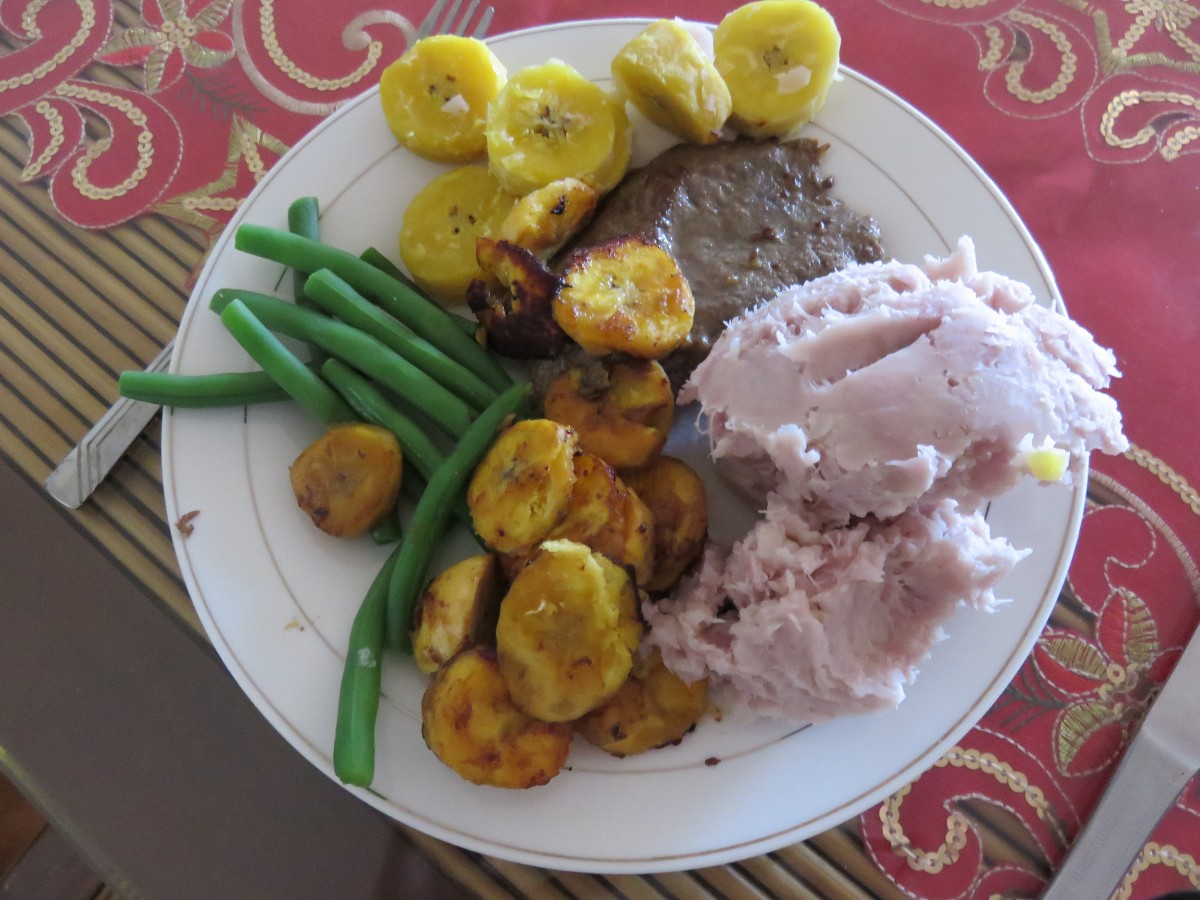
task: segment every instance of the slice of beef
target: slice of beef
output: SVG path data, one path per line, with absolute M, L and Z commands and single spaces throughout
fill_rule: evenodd
M 571 250 L 588 247 L 620 234 L 636 234 L 661 246 L 675 257 L 690 285 L 696 301 L 695 323 L 687 342 L 663 362 L 677 388 L 707 352 L 727 321 L 787 286 L 799 284 L 855 263 L 876 261 L 884 256 L 876 222 L 850 209 L 830 194 L 832 178 L 821 174 L 820 161 L 828 146 L 806 138 L 785 142 L 740 140 L 703 146 L 682 144 L 665 151 L 643 168 L 633 171 L 604 202 L 595 219 L 573 244 Z

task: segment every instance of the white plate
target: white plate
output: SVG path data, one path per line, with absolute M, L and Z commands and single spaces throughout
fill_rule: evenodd
M 378 733 L 378 768 L 373 790 L 354 792 L 395 819 L 454 844 L 531 865 L 597 872 L 653 872 L 719 864 L 780 848 L 843 822 L 922 773 L 978 720 L 1018 669 L 1055 603 L 1073 549 L 1083 505 L 1083 492 L 1028 484 L 993 504 L 989 518 L 994 531 L 1033 551 L 997 593 L 1015 599 L 992 616 L 961 609 L 898 710 L 797 730 L 766 722 L 707 721 L 681 745 L 618 761 L 578 741 L 565 771 L 547 786 L 518 793 L 469 785 L 436 760 L 421 742 L 418 711 L 424 680 L 406 658 L 387 661 Z M 296 508 L 287 482 L 287 465 L 320 429 L 289 403 L 243 410 L 177 411 L 163 423 L 164 481 L 169 522 L 198 509 L 190 537 L 174 536 L 180 566 L 201 620 L 224 662 L 254 703 L 288 741 L 330 777 L 335 711 L 348 631 L 356 607 L 386 553 L 368 541 L 336 541 L 317 532 Z M 888 252 L 908 261 L 948 251 L 961 233 L 975 237 L 981 265 L 1027 281 L 1045 302 L 1059 302 L 1051 274 L 1027 230 L 989 179 L 937 127 L 883 88 L 852 72 L 844 72 L 808 135 L 832 144 L 824 162 L 845 202 L 878 218 Z M 234 251 L 231 235 L 243 220 L 286 228 L 286 206 L 299 195 L 318 195 L 325 239 L 356 252 L 373 245 L 392 255 L 406 202 L 439 168 L 397 148 L 371 91 L 328 118 L 266 175 L 217 244 L 182 320 L 172 370 L 193 373 L 248 369 L 247 359 L 206 306 L 213 291 L 226 285 L 274 292 L 281 283 L 281 268 Z M 610 58 L 644 23 L 643 19 L 561 24 L 496 37 L 490 44 L 511 71 L 556 55 L 599 82 L 608 82 Z M 716 537 L 737 537 L 731 499 L 714 497 Z M 673 450 L 702 463 L 703 451 L 686 420 L 673 435 Z M 637 162 L 669 142 L 645 122 L 638 125 Z

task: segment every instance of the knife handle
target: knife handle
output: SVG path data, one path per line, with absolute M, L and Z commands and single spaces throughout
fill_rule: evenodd
M 1088 822 L 1077 838 L 1041 900 L 1078 900 L 1082 898 L 1109 898 L 1148 837 L 1194 774 L 1194 767 L 1143 727 L 1135 736 Z

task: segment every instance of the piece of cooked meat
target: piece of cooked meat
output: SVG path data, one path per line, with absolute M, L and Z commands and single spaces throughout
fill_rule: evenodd
M 1003 276 L 978 270 L 972 241 L 963 237 L 953 255 L 918 266 L 893 262 L 854 267 L 783 292 L 730 327 L 692 377 L 679 400 L 700 400 L 714 455 L 734 481 L 759 503 L 772 490 L 806 503 L 812 513 L 834 525 L 858 516 L 894 517 L 919 501 L 951 496 L 969 513 L 1014 485 L 1024 473 L 1024 447 L 1047 440 L 1072 454 L 1067 483 L 1091 449 L 1120 454 L 1127 446 L 1115 400 L 1100 392 L 1117 373 L 1112 352 L 1097 345 L 1089 333 L 1062 314 L 1036 304 L 1030 287 Z
M 673 254 L 689 284 L 696 303 L 695 321 L 687 341 L 662 362 L 677 387 L 703 357 L 728 321 L 787 286 L 798 284 L 855 263 L 874 261 L 882 257 L 878 228 L 872 219 L 852 211 L 830 194 L 833 179 L 820 172 L 820 161 L 827 147 L 807 138 L 786 142 L 741 140 L 705 145 L 677 144 L 631 174 L 603 202 L 592 222 L 572 243 L 566 254 L 621 235 L 636 234 Z

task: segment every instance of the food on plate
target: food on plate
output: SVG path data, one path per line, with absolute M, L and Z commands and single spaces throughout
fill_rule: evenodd
M 576 178 L 566 177 L 552 182 L 521 197 L 500 226 L 497 237 L 533 253 L 542 258 L 549 258 L 592 219 L 601 193 L 597 185 Z
M 708 708 L 707 682 L 704 678 L 688 682 L 666 668 L 659 653 L 653 650 L 640 656 L 626 681 L 611 699 L 576 721 L 575 730 L 587 740 L 614 756 L 624 757 L 680 742 L 696 725 Z
M 759 0 L 734 9 L 719 22 L 714 38 L 715 65 L 727 85 L 732 99 L 731 123 L 740 133 L 756 138 L 785 137 L 813 118 L 822 105 L 838 69 L 841 39 L 835 21 L 825 9 L 810 0 Z
M 577 451 L 577 441 L 572 429 L 547 419 L 525 419 L 507 427 L 492 444 L 472 475 L 467 491 L 467 500 L 476 532 L 487 546 L 500 553 L 525 553 L 530 551 L 565 518 L 576 479 L 574 461 Z
M 722 129 L 732 110 L 729 90 L 713 63 L 711 48 L 706 52 L 693 33 L 678 20 L 661 19 L 650 24 L 618 52 L 610 64 L 616 86 L 645 117 L 683 139 L 696 143 L 711 143 L 720 139 Z
M 464 163 L 484 155 L 486 148 L 485 126 L 488 106 L 504 85 L 507 77 L 506 70 L 487 45 L 478 39 L 452 35 L 434 35 L 417 42 L 385 69 L 380 78 L 380 100 L 387 123 L 399 143 L 418 155 L 440 162 Z
M 422 673 L 431 674 L 461 651 L 482 643 L 492 643 L 497 615 L 504 588 L 496 557 L 486 553 L 472 556 L 453 564 L 435 577 L 426 588 L 416 608 L 412 642 L 414 660 Z
M 486 128 L 488 161 L 492 171 L 509 192 L 521 196 L 565 177 L 584 179 L 600 170 L 615 152 L 618 134 L 613 105 L 606 91 L 560 60 L 551 60 L 545 63 L 526 67 L 513 74 L 489 108 Z
M 447 766 L 472 783 L 504 788 L 527 788 L 545 784 L 562 769 L 571 746 L 572 730 L 569 724 L 553 723 L 531 717 L 513 703 L 493 648 L 480 646 L 459 654 L 437 671 L 422 697 L 422 734 L 427 745 Z
M 504 240 L 497 241 L 480 236 L 476 243 L 477 260 L 485 277 L 471 282 L 467 290 L 467 304 L 482 326 L 490 348 L 511 358 L 537 358 L 556 355 L 564 349 L 568 338 L 554 318 L 553 305 L 561 281 L 529 250 Z
M 733 693 L 735 701 L 760 714 L 803 724 L 893 707 L 904 698 L 904 687 L 941 635 L 941 627 L 960 602 L 984 611 L 998 604 L 992 589 L 1024 554 L 990 535 L 982 515 L 964 513 L 947 499 L 888 520 L 868 519 L 838 528 L 818 529 L 798 506 L 773 497 L 762 520 L 730 549 L 710 544 L 700 565 L 669 598 L 645 605 L 650 644 L 660 650 L 668 667 L 686 680 L 706 677 Z
M 633 573 L 639 585 L 652 576 L 654 556 L 654 525 L 653 514 L 637 495 L 626 486 L 612 467 L 597 457 L 587 453 L 578 453 L 573 462 L 575 478 L 566 512 L 561 521 L 546 536 L 546 540 L 569 540 L 583 545 L 603 555 Z M 518 574 L 536 551 L 511 554 L 504 559 L 505 570 L 512 575 Z
M 608 106 L 614 122 L 614 135 L 613 148 L 608 158 L 598 169 L 586 176 L 586 180 L 596 186 L 603 195 L 612 190 L 627 174 L 632 159 L 634 128 L 627 111 L 624 98 L 615 93 L 608 93 Z
M 300 453 L 289 468 L 289 477 L 297 503 L 319 529 L 332 536 L 351 537 L 365 533 L 391 513 L 395 506 L 401 483 L 403 465 L 400 443 L 391 431 L 374 425 L 358 422 L 347 422 L 332 426 Z
M 694 373 L 684 397 L 701 403 L 715 459 L 757 503 L 773 492 L 797 499 L 822 520 L 842 525 L 853 517 L 898 515 L 919 501 L 950 497 L 969 513 L 1017 483 L 1025 472 L 1022 442 L 1027 435 L 1068 451 L 1073 459 L 1067 474 L 1078 472 L 1088 451 L 1122 452 L 1127 446 L 1115 400 L 1100 392 L 1116 374 L 1114 355 L 1063 314 L 1036 304 L 1030 287 L 999 274 L 978 270 L 973 242 L 964 237 L 950 256 L 916 265 L 896 262 L 851 268 L 785 292 L 742 318 Z
M 471 282 L 484 276 L 476 257 L 476 238 L 496 233 L 516 201 L 516 197 L 505 190 L 495 176 L 485 166 L 469 165 L 456 168 L 437 176 L 416 195 L 404 212 L 399 237 L 399 252 L 406 268 L 419 286 L 444 302 L 454 304 L 461 303 Z
M 831 181 L 819 168 L 826 147 L 806 138 L 785 142 L 731 141 L 710 145 L 677 145 L 630 174 L 606 199 L 595 218 L 569 247 L 577 251 L 630 233 L 661 247 L 675 259 L 695 299 L 694 323 L 685 341 L 662 361 L 677 389 L 723 330 L 725 322 L 784 288 L 856 263 L 876 261 L 883 256 L 877 224 L 830 195 Z
M 658 246 L 631 235 L 616 237 L 572 254 L 562 273 L 563 283 L 554 301 L 554 316 L 561 328 L 587 352 L 598 357 L 615 351 L 644 359 L 658 359 L 668 354 L 686 338 L 692 326 L 695 305 L 689 285 L 672 256 Z
M 1127 447 L 1115 401 L 1101 392 L 1117 374 L 1113 355 L 1062 313 L 1036 304 L 1029 286 L 978 268 L 972 242 L 964 237 L 950 256 L 916 265 L 894 262 L 855 266 L 783 292 L 733 323 L 690 378 L 680 399 L 700 402 L 714 458 L 725 474 L 766 507 L 763 519 L 732 547 L 708 547 L 702 563 L 667 600 L 644 606 L 652 642 L 669 667 L 686 679 L 710 675 L 760 713 L 804 723 L 896 705 L 957 603 L 991 610 L 997 583 L 1024 554 L 991 534 L 982 510 L 1026 474 L 1030 438 L 1069 452 L 1068 481 L 1091 449 L 1117 454 Z
M 674 392 L 662 366 L 654 360 L 623 360 L 609 362 L 597 367 L 573 366 L 552 380 L 543 398 L 543 409 L 546 417 L 570 427 L 576 432 L 581 450 L 595 455 L 616 468 L 630 468 L 644 465 L 660 452 L 666 442 L 674 416 Z
M 500 671 L 516 706 L 529 715 L 547 722 L 570 722 L 608 700 L 628 677 L 642 632 L 636 588 L 624 570 L 604 556 L 572 540 L 545 541 L 532 561 L 516 576 L 502 602 L 496 634 Z
M 683 573 L 703 552 L 707 535 L 708 519 L 707 493 L 703 482 L 695 470 L 678 458 L 659 454 L 647 464 L 635 469 L 622 471 L 621 478 L 649 508 L 654 524 L 653 575 L 639 585 L 652 592 L 664 591 L 675 585 Z

